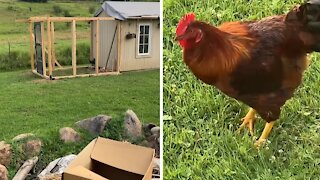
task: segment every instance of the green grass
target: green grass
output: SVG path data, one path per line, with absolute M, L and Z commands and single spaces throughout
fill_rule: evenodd
M 301 1 L 297 0 L 283 1 L 278 0 L 262 1 L 249 1 L 245 0 L 233 1 L 212 0 L 192 1 L 180 0 L 176 1 L 170 0 L 164 0 L 164 109 L 164 179 L 303 179 L 320 179 L 320 173 L 320 120 L 320 95 L 319 91 L 320 73 L 320 57 L 318 53 L 311 55 L 312 62 L 304 76 L 304 81 L 292 99 L 288 101 L 282 109 L 280 120 L 277 121 L 265 147 L 258 152 L 253 145 L 255 137 L 248 136 L 246 132 L 239 135 L 235 132 L 241 123 L 241 119 L 248 110 L 247 106 L 221 93 L 216 89 L 204 84 L 197 80 L 182 61 L 181 49 L 174 40 L 176 24 L 183 15 L 188 12 L 196 12 L 197 18 L 217 25 L 229 21 L 257 19 L 272 15 L 284 13 Z M 264 126 L 264 121 L 258 117 L 255 134 L 259 136 Z
M 82 132 L 84 140 L 79 143 L 63 144 L 59 139 L 59 129 L 66 126 L 73 127 L 76 121 L 102 114 L 113 116 L 110 126 L 110 131 L 106 131 L 102 136 L 120 140 L 124 139 L 121 128 L 123 124 L 124 114 L 127 109 L 132 109 L 137 115 L 143 123 L 150 123 L 159 124 L 159 70 L 124 73 L 118 76 L 107 76 L 49 81 L 38 78 L 28 71 L 21 71 L 0 73 L 0 123 L 1 125 L 0 138 L 8 142 L 17 135 L 23 133 L 33 133 L 42 140 L 44 144 L 42 152 L 39 158 L 41 159 L 34 170 L 38 172 L 51 161 L 59 157 L 72 153 L 76 154 L 81 151 L 86 144 L 94 138 Z M 9 169 L 11 177 L 16 171 L 16 164 L 20 163 L 15 160 Z M 19 158 L 19 154 L 16 154 L 15 158 Z

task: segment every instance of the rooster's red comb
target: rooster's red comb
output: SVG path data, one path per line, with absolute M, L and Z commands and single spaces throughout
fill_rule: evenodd
M 178 24 L 176 31 L 176 36 L 182 35 L 186 30 L 188 26 L 191 22 L 195 21 L 195 14 L 193 13 L 189 13 L 187 14 L 182 18 Z

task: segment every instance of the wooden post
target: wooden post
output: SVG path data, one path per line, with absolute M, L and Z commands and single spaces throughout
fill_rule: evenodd
M 55 69 L 55 65 L 58 65 L 59 68 L 63 68 L 62 67 L 58 61 L 56 57 L 55 48 L 55 33 L 54 22 L 51 21 L 51 44 L 52 58 L 52 62 L 53 70 Z
M 72 22 L 72 64 L 73 72 L 73 76 L 76 76 L 77 67 L 76 62 L 76 22 L 74 19 Z
M 100 51 L 100 33 L 99 35 L 100 31 L 99 32 L 100 23 L 99 25 L 100 21 L 98 20 L 96 20 L 96 51 L 95 66 L 95 70 L 96 74 L 99 74 L 99 59 L 100 53 L 99 55 Z
M 34 48 L 35 48 L 34 43 L 33 29 L 32 25 L 33 27 L 33 24 L 30 20 L 29 24 L 30 40 L 30 54 L 31 62 L 31 66 L 32 72 L 35 68 L 35 63 Z
M 48 63 L 49 73 L 49 77 L 52 76 L 52 58 L 51 43 L 51 23 L 49 19 L 47 21 L 47 42 L 48 58 Z
M 51 47 L 52 61 L 52 66 L 53 70 L 55 69 L 55 65 L 56 59 L 55 54 L 54 41 L 55 43 L 54 37 L 55 39 L 54 34 L 54 22 L 51 22 L 51 30 L 50 28 L 51 34 L 50 33 L 51 39 Z
M 44 22 L 41 22 L 41 39 L 42 55 L 43 71 L 43 75 L 46 76 L 46 64 L 45 49 L 45 45 L 44 41 L 45 43 L 44 38 L 45 37 L 44 34 L 45 33 L 44 26 Z
M 118 55 L 117 53 L 117 70 L 118 74 L 120 71 L 120 67 L 121 63 L 120 65 L 121 57 L 121 23 L 122 22 L 118 21 L 118 39 L 117 37 L 118 41 L 118 44 L 117 49 L 118 47 L 117 51 Z

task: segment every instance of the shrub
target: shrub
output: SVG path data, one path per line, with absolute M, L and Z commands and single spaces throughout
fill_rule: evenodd
M 15 51 L 11 51 L 10 54 L 1 54 L 0 57 L 0 70 L 7 71 L 11 70 L 24 69 L 30 67 L 30 57 L 29 53 L 25 52 Z
M 9 6 L 8 5 L 7 10 L 12 11 L 16 11 L 15 7 L 11 6 Z
M 96 7 L 93 6 L 89 7 L 89 12 L 90 14 L 94 14 L 95 12 L 95 8 Z
M 69 10 L 64 10 L 63 13 L 64 17 L 74 17 L 70 14 Z
M 76 57 L 77 55 L 77 63 L 78 65 L 83 64 L 87 64 L 89 63 L 90 55 L 90 45 L 87 43 L 81 43 L 77 44 Z M 56 51 L 57 54 L 56 55 L 58 60 L 61 65 L 71 65 L 72 63 L 72 47 L 68 46 L 69 47 L 64 47 Z
M 49 1 L 47 0 L 21 0 L 19 1 L 30 2 L 36 2 L 47 3 Z
M 51 8 L 53 8 L 53 13 L 57 15 L 61 13 L 62 11 L 62 9 L 59 5 L 55 5 Z
M 21 69 L 26 69 L 30 68 L 30 56 L 28 52 L 14 51 L 10 51 L 10 55 L 7 53 L 4 54 L 0 54 L 0 72 L 3 71 L 9 71 Z M 76 50 L 77 58 L 77 63 L 78 65 L 85 64 L 89 64 L 90 54 L 90 44 L 88 43 L 78 43 L 77 46 L 77 52 Z M 58 60 L 61 65 L 71 65 L 72 63 L 72 47 L 70 46 L 66 46 L 60 48 L 56 50 L 56 56 Z

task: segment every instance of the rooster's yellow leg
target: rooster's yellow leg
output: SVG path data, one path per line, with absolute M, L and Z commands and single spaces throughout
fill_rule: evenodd
M 250 108 L 250 109 L 246 116 L 242 119 L 243 121 L 239 128 L 237 132 L 240 133 L 241 130 L 246 126 L 247 126 L 249 130 L 251 135 L 253 136 L 253 132 L 255 120 L 255 116 L 256 112 L 253 108 Z
M 265 142 L 269 135 L 273 127 L 275 121 L 271 121 L 273 122 L 266 123 L 265 127 L 259 139 L 255 142 L 255 146 L 258 148 Z

